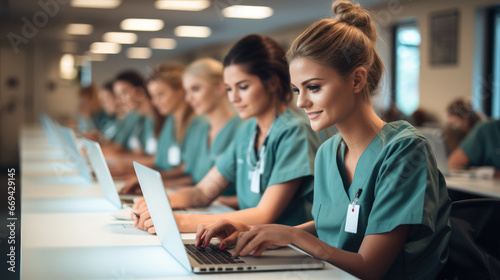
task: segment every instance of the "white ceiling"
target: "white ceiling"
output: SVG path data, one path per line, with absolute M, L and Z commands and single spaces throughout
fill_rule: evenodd
M 159 37 L 175 38 L 178 42 L 177 48 L 173 50 L 154 50 L 154 54 L 176 54 L 188 52 L 195 49 L 235 40 L 249 33 L 267 33 L 296 25 L 306 24 L 331 15 L 331 0 L 212 0 L 212 5 L 203 11 L 197 12 L 158 10 L 154 8 L 154 0 L 123 0 L 122 4 L 116 9 L 99 9 L 77 8 L 71 7 L 68 0 L 0 0 L 0 29 L 3 40 L 9 31 L 22 36 L 23 19 L 33 22 L 33 16 L 44 11 L 38 2 L 67 3 L 58 5 L 59 10 L 53 17 L 49 17 L 48 23 L 38 29 L 37 33 L 33 38 L 29 38 L 30 43 L 35 41 L 39 45 L 45 44 L 61 48 L 62 42 L 75 42 L 77 47 L 75 54 L 81 54 L 89 49 L 91 42 L 102 41 L 102 36 L 105 32 L 114 31 L 121 31 L 119 25 L 124 18 L 156 18 L 164 20 L 165 25 L 162 30 L 155 32 L 137 31 L 138 39 L 136 44 L 128 46 L 147 47 L 150 38 Z M 221 14 L 221 9 L 234 4 L 271 6 L 275 13 L 270 17 L 262 20 L 224 18 Z M 174 36 L 173 29 L 179 25 L 202 25 L 209 26 L 212 30 L 212 35 L 208 38 L 179 38 Z M 65 26 L 70 23 L 88 23 L 94 26 L 93 34 L 81 36 L 69 35 L 65 33 Z M 370 5 L 384 1 L 382 0 L 366 0 L 360 2 Z

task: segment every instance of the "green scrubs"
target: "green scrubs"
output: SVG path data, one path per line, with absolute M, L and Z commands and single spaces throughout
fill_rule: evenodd
M 192 149 L 188 143 L 192 143 L 194 140 L 199 146 L 199 139 L 196 139 L 199 135 L 198 131 L 207 125 L 207 121 L 202 117 L 198 116 L 193 118 L 188 128 L 182 143 L 180 145 L 177 141 L 175 133 L 175 125 L 173 116 L 167 116 L 158 140 L 158 147 L 155 162 L 156 167 L 161 170 L 168 170 L 178 166 L 182 163 L 198 160 L 198 156 L 194 153 L 187 153 L 188 149 Z M 176 159 L 173 162 L 172 159 Z
M 260 201 L 266 189 L 270 186 L 290 181 L 297 178 L 302 178 L 301 185 L 286 208 L 276 222 L 281 224 L 296 225 L 311 220 L 311 210 L 313 186 L 314 156 L 321 142 L 320 138 L 310 127 L 307 121 L 287 109 L 274 121 L 269 133 L 264 154 L 261 148 L 257 153 L 254 148 L 254 140 L 253 136 L 257 128 L 256 119 L 249 120 L 238 129 L 232 144 L 216 161 L 216 166 L 219 172 L 227 179 L 236 184 L 236 190 L 240 209 L 244 209 L 256 207 Z M 257 193 L 251 190 L 252 173 L 259 158 L 264 165 L 254 172 L 260 172 L 260 187 Z M 262 172 L 258 171 L 262 168 Z
M 154 118 L 150 116 L 146 116 L 148 117 L 145 117 L 143 122 L 142 129 L 139 134 L 139 138 L 141 146 L 144 151 L 147 155 L 152 155 L 156 154 L 157 150 L 157 141 L 155 136 L 154 125 L 155 127 Z
M 112 139 L 112 141 L 118 143 L 124 148 L 129 149 L 129 139 L 134 135 L 134 131 L 138 128 L 138 125 L 143 117 L 138 114 L 134 110 L 133 112 L 128 113 L 122 121 L 118 121 L 117 126 L 117 131 L 115 135 Z
M 190 148 L 185 152 L 189 153 L 194 153 L 190 158 L 196 158 L 196 160 L 186 161 L 186 165 L 185 172 L 190 175 L 195 183 L 201 181 L 214 165 L 216 159 L 229 147 L 233 140 L 237 130 L 242 123 L 242 120 L 237 116 L 235 116 L 225 124 L 225 125 L 218 133 L 213 140 L 210 147 L 208 144 L 210 128 L 210 126 L 207 121 L 207 125 L 196 131 L 198 137 L 193 137 L 189 139 L 192 143 L 187 143 Z M 221 195 L 228 196 L 232 196 L 236 195 L 235 185 L 233 184 Z
M 460 144 L 460 146 L 470 160 L 470 166 L 493 166 L 500 171 L 500 120 L 496 120 L 477 124 L 464 140 Z
M 103 110 L 102 110 L 95 116 L 94 120 L 96 125 L 98 129 L 102 132 L 108 127 L 112 124 L 116 122 L 116 116 L 114 115 L 109 115 Z
M 318 236 L 321 240 L 335 247 L 352 252 L 358 252 L 363 239 L 366 235 L 390 232 L 399 225 L 412 225 L 406 244 L 386 274 L 384 279 L 434 279 L 447 260 L 451 226 L 449 220 L 451 206 L 444 178 L 438 169 L 429 144 L 425 138 L 406 121 L 397 121 L 385 125 L 362 154 L 357 164 L 353 181 L 350 185 L 341 174 L 345 172 L 344 163 L 345 143 L 339 133 L 322 145 L 316 157 L 314 203 L 312 211 Z M 363 189 L 358 201 L 359 209 L 357 233 L 353 234 L 345 231 L 347 210 L 359 189 Z

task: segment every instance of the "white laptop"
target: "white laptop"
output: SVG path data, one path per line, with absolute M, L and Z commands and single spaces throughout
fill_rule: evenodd
M 118 194 L 116 187 L 101 149 L 99 143 L 86 139 L 81 140 L 87 153 L 87 156 L 96 176 L 100 186 L 104 194 L 108 201 L 119 209 L 123 208 L 122 207 L 122 203 Z
M 76 168 L 81 176 L 83 176 L 89 183 L 93 182 L 93 178 L 91 173 L 88 167 L 85 159 L 80 152 L 78 146 L 76 137 L 72 129 L 61 126 L 57 126 L 58 130 L 61 141 L 63 145 L 63 148 L 69 158 L 71 162 Z
M 291 247 L 286 247 L 274 250 L 266 250 L 261 257 L 243 257 L 233 258 L 231 255 L 231 250 L 220 250 L 218 246 L 213 243 L 209 244 L 207 248 L 195 247 L 195 240 L 183 240 L 177 227 L 169 201 L 164 188 L 160 173 L 134 161 L 134 167 L 158 237 L 164 249 L 189 271 L 196 273 L 211 273 L 253 271 L 288 270 L 320 269 L 324 267 L 324 263 Z
M 43 131 L 50 143 L 55 146 L 62 146 L 61 141 L 59 137 L 58 132 L 56 128 L 57 125 L 54 122 L 47 114 L 43 113 L 39 116 L 39 118 L 41 125 Z

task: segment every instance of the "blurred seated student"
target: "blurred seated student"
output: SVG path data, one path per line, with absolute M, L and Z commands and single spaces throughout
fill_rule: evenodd
M 231 144 L 238 128 L 242 123 L 242 121 L 231 106 L 229 102 L 223 78 L 223 67 L 222 63 L 210 58 L 205 58 L 192 62 L 186 69 L 183 76 L 183 82 L 186 93 L 186 99 L 197 115 L 205 115 L 207 119 L 207 125 L 198 131 L 199 137 L 193 138 L 193 142 L 186 145 L 193 148 L 186 152 L 196 153 L 191 158 L 197 157 L 197 160 L 186 162 L 185 172 L 189 174 L 193 179 L 193 183 L 198 184 L 214 165 L 216 160 Z M 235 186 L 236 185 L 232 184 L 218 199 L 218 201 L 233 208 L 238 208 L 238 204 Z
M 230 102 L 236 107 L 240 118 L 247 120 L 236 132 L 234 141 L 216 161 L 215 165 L 203 179 L 193 188 L 185 188 L 168 195 L 172 208 L 195 207 L 207 206 L 224 192 L 231 184 L 235 184 L 240 210 L 228 213 L 207 215 L 191 214 L 174 214 L 180 232 L 195 232 L 199 223 L 216 221 L 220 218 L 225 218 L 244 221 L 250 224 L 277 223 L 295 225 L 311 220 L 314 156 L 320 144 L 319 136 L 310 128 L 305 119 L 292 112 L 287 106 L 292 98 L 289 70 L 284 51 L 277 42 L 268 37 L 254 34 L 240 39 L 231 49 L 225 58 L 223 76 Z M 134 205 L 135 212 L 140 215 L 139 219 L 135 218 L 135 225 L 151 233 L 155 232 L 147 207 L 143 201 Z
M 182 78 L 185 68 L 183 65 L 176 63 L 169 63 L 161 65 L 154 69 L 147 79 L 146 84 L 154 106 L 159 113 L 166 118 L 158 137 L 157 152 L 154 161 L 150 166 L 160 171 L 163 179 L 167 187 L 173 187 L 193 184 L 193 180 L 191 176 L 185 172 L 186 162 L 193 162 L 199 160 L 197 153 L 191 152 L 193 148 L 200 145 L 200 131 L 208 125 L 205 118 L 195 115 L 192 109 L 185 99 L 185 91 L 183 87 Z M 125 185 L 119 192 L 123 194 L 139 194 L 141 193 L 135 173 L 131 173 Z
M 108 161 L 110 170 L 114 177 L 122 177 L 133 173 L 133 168 L 132 161 L 134 160 L 150 166 L 154 160 L 153 154 L 156 152 L 156 141 L 154 133 L 154 125 L 155 111 L 152 105 L 147 91 L 144 85 L 144 81 L 141 75 L 134 71 L 129 70 L 119 73 L 113 82 L 113 91 L 115 98 L 118 113 L 116 124 L 116 132 L 109 144 L 102 143 L 103 151 Z M 153 145 L 153 149 L 149 148 Z
M 468 134 L 477 123 L 481 121 L 481 118 L 479 114 L 475 112 L 470 101 L 468 101 L 462 98 L 459 98 L 450 103 L 447 108 L 446 117 L 446 122 L 444 130 L 444 138 L 446 145 L 448 153 L 449 154 L 457 148 L 459 144 Z
M 193 110 L 196 115 L 204 115 L 208 121 L 204 125 L 193 131 L 192 136 L 185 139 L 185 146 L 190 148 L 185 149 L 185 167 L 184 172 L 192 178 L 194 184 L 198 183 L 208 172 L 213 166 L 216 158 L 230 145 L 234 137 L 234 134 L 242 121 L 235 113 L 232 108 L 227 97 L 226 88 L 222 79 L 222 71 L 223 67 L 221 63 L 213 59 L 206 58 L 195 61 L 186 67 L 183 76 L 183 84 L 185 91 L 185 96 L 186 100 Z M 233 184 L 221 197 L 219 201 L 234 208 L 238 206 L 235 190 Z M 132 193 L 139 190 L 139 186 L 137 185 L 128 185 L 133 189 L 123 189 L 123 192 Z
M 448 158 L 448 164 L 451 169 L 464 169 L 470 167 L 491 166 L 495 168 L 494 175 L 496 178 L 500 178 L 500 120 L 495 120 L 493 121 L 483 122 L 476 124 L 469 134 L 451 154 Z
M 98 91 L 99 102 L 102 108 L 100 112 L 97 115 L 95 121 L 96 125 L 96 129 L 93 130 L 84 134 L 85 137 L 97 142 L 109 142 L 113 138 L 117 131 L 116 124 L 117 119 L 116 116 L 117 112 L 117 108 L 114 95 L 112 90 L 113 82 L 111 81 L 104 84 L 102 88 Z
M 98 91 L 97 87 L 93 84 L 89 85 L 80 89 L 79 98 L 79 108 L 77 120 L 78 131 L 84 134 L 89 132 L 95 129 L 96 125 L 95 121 L 101 109 L 101 107 L 99 102 Z
M 414 126 L 419 127 L 438 127 L 437 119 L 433 115 L 423 108 L 418 108 L 411 114 L 409 122 L 413 124 Z
M 200 225 L 197 234 L 197 245 L 206 244 L 214 237 L 219 238 L 223 247 L 237 243 L 233 255 L 260 255 L 265 249 L 293 244 L 308 253 L 362 279 L 434 279 L 448 259 L 448 245 L 451 229 L 449 218 L 451 206 L 444 178 L 438 169 L 429 143 L 415 128 L 405 121 L 386 123 L 377 116 L 370 101 L 378 90 L 384 67 L 375 47 L 377 35 L 373 20 L 367 11 L 347 1 L 334 2 L 333 9 L 338 19 L 324 19 L 312 25 L 294 41 L 287 55 L 290 65 L 290 72 L 293 91 L 298 94 L 298 105 L 308 113 L 312 128 L 317 131 L 335 124 L 340 132 L 325 142 L 317 152 L 315 164 L 313 220 L 295 227 L 280 225 L 257 225 L 250 228 L 243 219 L 222 220 L 210 225 Z M 356 46 L 356 50 L 349 58 L 345 54 L 345 46 Z

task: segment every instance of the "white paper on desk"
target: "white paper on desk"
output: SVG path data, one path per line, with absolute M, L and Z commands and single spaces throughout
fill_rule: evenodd
M 112 214 L 112 218 L 113 217 L 118 220 L 132 220 L 132 217 L 131 217 L 133 210 L 132 212 L 132 208 L 128 207 L 124 207 L 123 209 L 119 211 Z
M 479 177 L 477 178 L 492 179 L 494 176 L 494 167 L 489 166 L 485 166 L 483 167 L 479 167 L 475 169 L 474 170 L 474 176 Z

